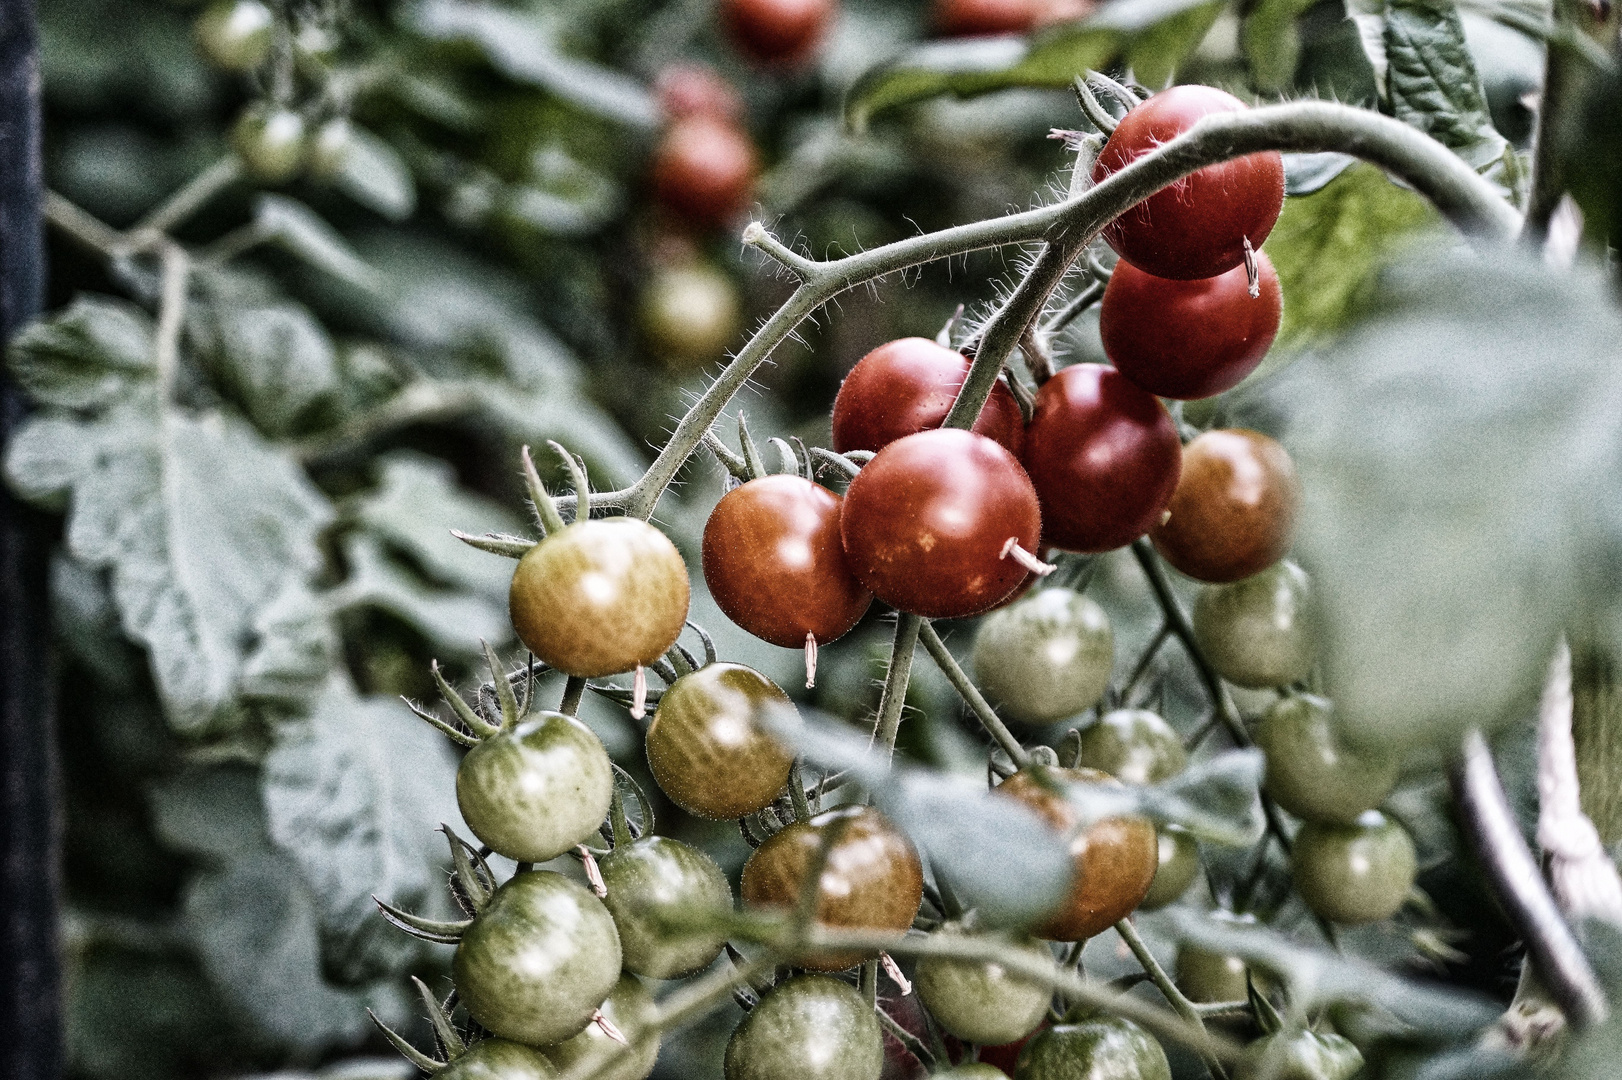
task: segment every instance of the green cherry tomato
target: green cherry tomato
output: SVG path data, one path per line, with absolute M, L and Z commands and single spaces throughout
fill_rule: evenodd
M 1280 687 L 1306 677 L 1315 659 L 1316 644 L 1311 586 L 1307 573 L 1286 560 L 1259 573 L 1235 583 L 1204 587 L 1195 604 L 1193 623 L 1196 640 L 1220 676 L 1237 685 L 1252 688 Z
M 1255 731 L 1255 739 L 1266 755 L 1265 789 L 1281 807 L 1306 820 L 1353 822 L 1362 812 L 1378 806 L 1396 783 L 1398 767 L 1395 759 L 1350 752 L 1341 743 L 1334 728 L 1332 704 L 1326 699 L 1309 694 L 1282 699 L 1270 708 Z
M 647 759 L 657 784 L 676 804 L 691 814 L 714 820 L 736 819 L 764 808 L 782 791 L 793 763 L 793 755 L 769 735 L 762 722 L 771 710 L 794 711 L 789 695 L 760 673 L 738 664 L 713 663 L 679 678 L 663 693 L 646 736 Z
M 1248 994 L 1247 966 L 1240 957 L 1208 951 L 1191 944 L 1183 944 L 1178 951 L 1175 964 L 1177 984 L 1190 999 L 1199 1003 L 1246 1001 Z M 1216 921 L 1238 925 L 1255 925 L 1254 915 L 1242 915 L 1220 910 L 1212 912 L 1210 917 Z
M 926 956 L 918 961 L 914 979 L 920 1000 L 944 1029 L 960 1040 L 987 1045 L 998 1045 L 1015 1041 L 1035 1030 L 1044 1018 L 1052 997 L 1051 988 L 1021 980 L 999 964 Z M 1042 961 L 1052 958 L 1046 946 L 1031 939 L 1014 946 Z M 963 933 L 961 927 L 944 927 L 942 933 Z
M 826 976 L 807 975 L 790 979 L 767 992 L 734 1031 L 725 1050 L 724 1080 L 879 1080 L 885 1059 L 881 1032 L 873 1010 L 850 984 Z
M 309 158 L 310 173 L 317 179 L 328 182 L 334 181 L 342 175 L 352 147 L 353 129 L 349 120 L 339 116 L 324 123 L 316 132 L 311 142 Z
M 514 727 L 486 739 L 466 754 L 457 772 L 457 798 L 464 820 L 477 837 L 498 853 L 520 862 L 544 862 L 559 856 L 597 832 L 608 812 L 613 790 L 612 766 L 601 742 L 588 727 L 575 718 L 554 712 L 532 714 Z
M 1065 588 L 1048 588 L 986 617 L 976 635 L 972 660 L 978 683 L 1008 719 L 1032 725 L 1045 725 L 1079 713 L 1097 703 L 1108 684 L 1113 663 L 1114 641 L 1108 617 L 1096 602 Z
M 1352 824 L 1309 822 L 1297 833 L 1291 855 L 1293 881 L 1304 902 L 1317 914 L 1330 921 L 1355 925 L 1387 919 L 1400 909 L 1415 881 L 1417 861 L 1414 843 L 1405 828 L 1376 811 L 1366 811 Z
M 605 1017 L 629 1040 L 629 1044 L 611 1066 L 592 1074 L 598 1080 L 642 1080 L 651 1073 L 658 1055 L 660 1040 L 657 1030 L 639 1034 L 639 1030 L 646 1027 L 657 1011 L 651 995 L 635 976 L 627 974 L 622 976 L 600 1008 Z M 560 1072 L 566 1072 L 578 1061 L 610 1045 L 617 1045 L 596 1023 L 589 1023 L 580 1033 L 565 1041 L 545 1048 L 544 1054 Z
M 1182 771 L 1187 765 L 1187 754 L 1181 739 L 1170 725 L 1156 713 L 1142 709 L 1118 709 L 1108 713 L 1081 731 L 1078 765 L 1103 771 L 1128 784 L 1153 784 L 1169 778 Z
M 1168 906 L 1182 897 L 1198 875 L 1200 868 L 1198 844 L 1193 835 L 1174 826 L 1162 826 L 1157 830 L 1158 860 L 1156 875 L 1148 893 L 1139 906 L 1140 910 L 1152 911 Z
M 979 1062 L 973 1062 L 959 1065 L 940 1072 L 931 1074 L 931 1080 L 1008 1080 L 1007 1074 L 993 1065 Z
M 233 146 L 249 177 L 267 184 L 284 184 L 297 176 L 304 166 L 307 152 L 307 137 L 305 121 L 299 114 L 290 110 L 255 106 L 245 111 L 232 128 Z
M 1014 1080 L 1171 1080 L 1170 1068 L 1163 1049 L 1151 1034 L 1131 1021 L 1115 1017 L 1099 1016 L 1077 1022 L 1054 1025 L 1038 1035 L 1022 1050 Z
M 475 1044 L 436 1075 L 436 1080 L 551 1080 L 557 1076 L 557 1072 L 550 1061 L 539 1050 L 500 1038 L 487 1038 Z
M 1235 1080 L 1351 1080 L 1361 1069 L 1364 1059 L 1357 1047 L 1344 1037 L 1332 1033 L 1320 1034 L 1309 1030 L 1291 1033 L 1280 1032 L 1255 1041 L 1247 1047 L 1235 1070 Z
M 586 889 L 558 873 L 533 871 L 516 875 L 500 887 L 461 938 L 453 958 L 453 977 L 461 1000 L 473 1018 L 497 1036 L 534 1045 L 560 1042 L 579 1033 L 616 984 L 621 968 L 621 951 L 613 920 L 601 902 Z
M 662 927 L 661 920 L 694 915 L 709 910 L 725 914 L 732 911 L 732 894 L 729 882 L 719 866 L 703 851 L 674 839 L 650 836 L 618 848 L 599 862 L 607 893 L 604 901 L 617 926 L 626 970 L 651 978 L 670 979 L 691 974 L 709 965 L 724 945 L 724 935 L 718 932 L 676 933 Z
M 736 286 L 724 272 L 703 263 L 691 262 L 661 268 L 653 273 L 639 301 L 639 319 L 645 338 L 653 353 L 675 371 L 689 370 L 721 358 L 740 328 L 741 307 Z
M 247 71 L 257 67 L 268 56 L 273 42 L 275 19 L 271 10 L 259 0 L 222 0 L 209 6 L 197 20 L 195 31 L 198 43 L 209 60 L 223 70 L 236 72 Z
M 570 525 L 539 542 L 521 557 L 509 591 L 510 612 L 517 635 L 536 657 L 572 676 L 595 678 L 624 672 L 656 662 L 674 645 L 684 627 L 691 595 L 687 569 L 676 547 L 660 530 L 639 519 L 613 516 Z

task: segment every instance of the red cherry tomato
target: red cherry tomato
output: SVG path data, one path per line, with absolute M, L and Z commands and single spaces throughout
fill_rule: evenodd
M 1181 466 L 1181 448 L 1174 422 L 1158 400 L 1107 366 L 1079 363 L 1063 369 L 1040 388 L 1026 438 L 1024 465 L 1042 501 L 1045 544 L 1080 552 L 1104 552 L 1131 542 L 1159 523 L 1176 488 Z
M 1038 13 L 1037 0 L 936 0 L 933 16 L 935 24 L 941 34 L 950 37 L 981 36 L 1024 33 L 1036 24 Z
M 1041 536 L 1041 517 L 1036 493 L 1014 455 L 992 440 L 962 429 L 937 429 L 910 435 L 886 446 L 861 471 L 849 486 L 840 523 L 844 546 L 852 571 L 875 595 L 895 608 L 930 618 L 953 618 L 981 612 L 1003 599 L 1026 579 L 1027 570 L 1003 552 L 1009 538 L 1033 553 Z
M 1258 249 L 1280 215 L 1284 193 L 1283 163 L 1280 153 L 1269 150 L 1205 167 L 1155 194 L 1111 222 L 1102 233 L 1113 249 L 1136 267 L 1160 277 L 1183 280 L 1213 277 L 1243 263 L 1245 238 Z M 1233 96 L 1212 87 L 1185 84 L 1157 93 L 1129 111 L 1109 138 L 1092 170 L 1095 183 L 1139 157 L 1174 138 L 1207 114 L 1244 110 L 1246 106 Z
M 838 12 L 838 0 L 720 0 L 717 13 L 720 22 L 737 49 L 749 58 L 764 64 L 792 66 L 806 61 L 815 53 Z
M 1100 311 L 1100 330 L 1105 351 L 1117 370 L 1139 386 L 1163 398 L 1190 399 L 1210 397 L 1234 387 L 1262 362 L 1276 335 L 1281 322 L 1282 296 L 1278 276 L 1268 256 L 1257 252 L 1260 295 L 1249 295 L 1246 269 L 1243 264 L 1215 277 L 1183 281 L 1153 276 L 1124 261 L 1118 263 L 1106 289 Z
M 1190 577 L 1209 583 L 1233 582 L 1254 575 L 1284 557 L 1291 545 L 1300 495 L 1295 465 L 1281 445 L 1264 435 L 1241 429 L 1207 431 L 1183 448 L 1183 470 L 1169 507 L 1170 517 L 1150 531 L 1155 546 L 1171 565 Z
M 703 114 L 679 119 L 671 125 L 655 153 L 652 170 L 653 185 L 659 201 L 700 225 L 719 226 L 748 208 L 757 167 L 757 153 L 747 134 L 733 124 Z
M 858 450 L 877 451 L 902 437 L 941 426 L 969 372 L 970 362 L 963 354 L 922 337 L 898 339 L 875 348 L 860 360 L 843 381 L 833 408 L 833 446 L 840 453 Z M 999 380 L 971 430 L 995 440 L 1018 457 L 1023 446 L 1024 419 L 1010 388 Z
M 803 647 L 809 634 L 821 645 L 840 637 L 858 622 L 871 603 L 872 595 L 855 577 L 847 564 L 840 534 L 842 497 L 799 476 L 773 475 L 753 480 L 724 495 L 710 515 L 703 536 L 703 572 L 714 598 L 725 614 L 745 630 L 775 645 L 792 648 Z
M 655 91 L 657 99 L 666 117 L 673 120 L 696 116 L 702 116 L 725 122 L 736 122 L 742 114 L 743 106 L 741 97 L 732 85 L 708 66 L 699 64 L 674 64 L 663 69 L 656 78 Z

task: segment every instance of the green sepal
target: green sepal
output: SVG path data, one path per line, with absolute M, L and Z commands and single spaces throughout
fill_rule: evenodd
M 748 429 L 744 412 L 740 409 L 738 413 L 738 433 L 745 466 L 751 480 L 766 475 L 759 449 Z
M 430 666 L 431 675 L 442 696 L 451 707 L 456 715 L 475 736 L 482 739 L 496 734 L 499 729 L 485 721 L 444 678 L 435 659 Z
M 452 529 L 450 534 L 465 544 L 482 551 L 508 558 L 519 559 L 535 546 L 536 541 L 502 534 L 489 534 L 477 536 Z
M 445 1009 L 421 979 L 413 975 L 411 980 L 418 992 L 427 1010 L 427 1016 L 437 1038 L 444 1049 L 447 1061 L 453 1061 L 466 1052 L 467 1047 L 459 1032 L 458 1033 Z
M 445 921 L 427 919 L 405 911 L 382 900 L 374 895 L 372 899 L 379 908 L 385 919 L 397 928 L 420 939 L 442 944 L 455 944 L 460 940 L 460 936 L 471 924 L 473 920 Z
M 555 504 L 540 479 L 527 445 L 521 448 L 522 471 L 536 522 L 544 536 L 550 536 L 566 527 Z
M 391 1045 L 418 1069 L 429 1075 L 435 1074 L 446 1068 L 447 1063 L 435 1060 L 415 1049 L 412 1045 L 383 1022 L 369 1007 L 366 1013 Z
M 429 724 L 459 744 L 470 748 L 478 745 L 480 741 L 477 737 L 469 735 L 447 723 L 402 695 L 401 699 L 416 716 Z
M 548 440 L 548 445 L 562 460 L 569 473 L 577 498 L 574 522 L 582 522 L 589 519 L 590 511 L 590 490 L 586 466 L 583 460 L 570 452 L 557 442 Z
M 492 647 L 486 642 L 481 640 L 481 644 L 491 675 L 495 694 L 499 703 L 502 717 L 500 730 L 506 731 L 516 726 L 520 718 L 518 703 L 511 684 Z
M 1247 994 L 1250 1005 L 1255 1014 L 1258 1025 L 1264 1035 L 1272 1035 L 1283 1028 L 1283 1018 L 1265 994 L 1259 990 L 1251 973 L 1247 968 Z

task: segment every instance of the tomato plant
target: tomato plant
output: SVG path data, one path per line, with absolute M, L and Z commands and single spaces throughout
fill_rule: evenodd
M 729 912 L 732 906 L 732 889 L 724 873 L 708 854 L 681 841 L 659 836 L 649 836 L 617 848 L 601 860 L 600 869 L 606 893 L 603 900 L 615 922 L 626 970 L 640 976 L 658 979 L 678 978 L 703 969 L 720 953 L 724 942 L 716 933 L 673 933 L 664 925 L 695 912 Z
M 1330 822 L 1309 822 L 1299 831 L 1291 857 L 1292 874 L 1303 899 L 1314 912 L 1331 921 L 1360 925 L 1389 918 L 1406 902 L 1415 879 L 1417 859 L 1413 841 L 1402 825 L 1371 809 L 1349 824 Z
M 1171 1070 L 1164 1051 L 1151 1034 L 1129 1020 L 1106 1016 L 1091 1017 L 1054 1025 L 1041 1033 L 1022 1051 L 1015 1077 L 1020 1080 L 1171 1080 Z
M 258 0 L 220 0 L 206 8 L 196 23 L 196 34 L 203 51 L 216 66 L 228 71 L 247 71 L 260 65 L 269 54 L 275 29 L 275 18 L 271 10 Z
M 1276 441 L 1253 431 L 1224 429 L 1207 431 L 1184 447 L 1181 475 L 1168 507 L 1169 517 L 1149 532 L 1156 548 L 1171 565 L 1196 580 L 1219 583 L 1232 582 L 1255 575 L 1285 556 L 1292 542 L 1300 495 L 1294 463 Z
M 941 426 L 969 370 L 970 362 L 962 353 L 922 338 L 905 338 L 882 345 L 865 354 L 845 378 L 834 401 L 832 420 L 833 449 L 842 453 L 859 450 L 876 451 L 905 436 Z M 996 385 L 971 430 L 997 441 L 1017 457 L 1022 450 L 1025 424 L 1019 405 L 1004 382 Z

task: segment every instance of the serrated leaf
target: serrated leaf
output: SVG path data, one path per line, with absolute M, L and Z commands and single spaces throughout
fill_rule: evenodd
M 1396 117 L 1445 144 L 1478 169 L 1501 158 L 1508 143 L 1493 127 L 1481 81 L 1468 47 L 1458 12 L 1451 0 L 1386 0 L 1382 34 L 1387 65 L 1386 84 L 1391 110 Z
M 391 221 L 403 221 L 414 212 L 417 202 L 416 186 L 409 167 L 393 146 L 375 134 L 351 123 L 338 172 L 332 180 L 335 186 L 353 199 Z
M 318 423 L 323 412 L 332 408 L 340 390 L 334 345 L 323 327 L 303 305 L 285 302 L 259 305 L 219 304 L 211 308 L 205 323 L 209 339 L 207 345 L 223 383 L 259 429 L 273 435 L 295 434 Z
M 377 273 L 359 257 L 334 228 L 305 204 L 284 195 L 262 194 L 256 204 L 255 227 L 270 242 L 337 278 L 369 291 L 383 289 L 383 281 Z
M 509 641 L 512 631 L 504 594 L 499 598 L 458 588 L 446 588 L 429 582 L 388 554 L 378 538 L 367 533 L 353 533 L 343 539 L 343 548 L 349 574 L 344 583 L 326 598 L 336 611 L 368 606 L 393 614 L 420 632 L 440 655 L 476 656 L 480 640 L 496 643 Z M 504 560 L 473 551 L 500 565 Z
M 1005 38 L 936 42 L 920 45 L 864 74 L 849 91 L 845 105 L 846 122 L 853 130 L 863 130 L 874 115 L 889 108 L 947 95 L 966 98 L 1015 87 L 1065 88 L 1089 69 L 1102 69 L 1119 60 L 1149 85 L 1160 85 L 1202 39 L 1224 7 L 1220 0 L 1116 0 L 1086 20 L 1056 26 L 1023 39 Z
M 25 326 L 9 347 L 8 362 L 15 379 L 38 403 L 76 410 L 91 410 L 108 405 L 138 385 L 150 382 L 154 371 L 153 325 L 147 314 L 125 301 L 97 295 L 78 296 L 65 310 Z
M 291 707 L 304 706 L 326 684 L 337 658 L 339 643 L 331 619 L 331 608 L 325 597 L 316 595 L 303 580 L 288 578 L 281 591 L 258 612 L 252 626 L 252 646 L 244 661 L 241 679 L 241 693 L 246 697 L 272 701 Z

